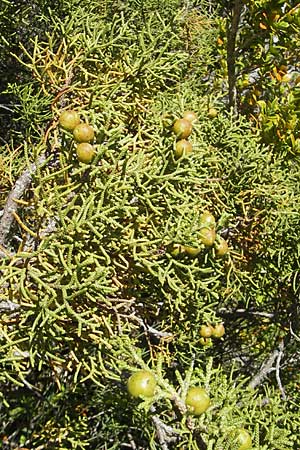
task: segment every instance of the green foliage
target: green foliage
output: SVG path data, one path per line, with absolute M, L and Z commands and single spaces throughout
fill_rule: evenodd
M 35 40 L 44 38 L 52 25 L 49 15 L 49 9 L 60 18 L 66 16 L 73 5 L 67 0 L 32 0 L 28 1 L 22 0 L 5 0 L 1 2 L 0 19 L 0 27 L 1 31 L 0 42 L 0 110 L 1 125 L 0 140 L 8 142 L 13 138 L 15 143 L 21 143 L 25 133 L 36 139 L 37 131 L 35 121 L 43 122 L 45 127 L 45 120 L 49 120 L 49 104 L 46 97 L 39 95 L 40 85 L 32 85 L 32 74 L 22 64 L 18 62 L 12 54 L 16 54 L 22 61 L 26 56 L 26 52 L 32 52 Z M 43 118 L 41 108 L 48 109 L 48 116 Z M 41 136 L 41 127 L 38 135 Z M 26 47 L 26 51 L 22 45 Z
M 237 305 L 273 307 L 273 299 L 291 309 L 294 305 L 293 288 L 288 283 L 298 267 L 298 251 L 293 245 L 294 216 L 297 221 L 298 194 L 293 183 L 288 191 L 286 172 L 293 179 L 300 175 L 288 164 L 285 174 L 268 160 L 245 125 L 236 125 L 232 118 L 221 117 L 214 125 L 206 123 L 204 106 L 198 110 L 199 124 L 194 126 L 194 151 L 189 157 L 174 161 L 172 132 L 165 132 L 156 108 L 161 108 L 159 100 L 152 114 L 150 110 L 147 116 L 148 135 L 144 139 L 138 122 L 138 131 L 122 134 L 120 125 L 117 133 L 109 129 L 105 143 L 99 144 L 97 157 L 90 170 L 74 161 L 72 141 L 67 137 L 59 151 L 61 165 L 54 172 L 50 165 L 37 174 L 32 204 L 22 218 L 37 235 L 44 237 L 36 251 L 18 251 L 5 276 L 7 296 L 26 303 L 19 319 L 23 326 L 16 328 L 14 342 L 18 342 L 22 351 L 29 351 L 30 356 L 23 370 L 27 370 L 27 364 L 42 366 L 54 357 L 59 360 L 68 339 L 77 358 L 75 378 L 80 370 L 97 380 L 97 366 L 101 362 L 101 353 L 95 352 L 95 343 L 100 346 L 105 336 L 114 335 L 120 325 L 136 328 L 141 318 L 149 323 L 158 323 L 161 330 L 174 336 L 174 346 L 199 346 L 199 327 L 202 322 L 216 322 L 218 308 Z M 177 243 L 199 246 L 200 214 L 209 208 L 218 219 L 218 233 L 228 227 L 232 229 L 231 245 L 233 250 L 231 257 L 220 260 L 215 258 L 214 249 L 202 248 L 200 255 L 192 260 L 187 256 L 175 258 L 169 253 L 169 246 Z M 56 232 L 47 236 L 47 228 L 55 221 Z M 286 202 L 282 204 L 282 196 L 274 193 L 274 182 L 279 193 L 286 192 Z M 172 96 L 172 111 L 180 111 Z M 285 261 L 285 272 L 279 263 L 282 257 Z M 252 181 L 252 190 L 247 186 L 250 177 Z M 10 351 L 15 352 L 14 343 Z M 287 234 L 281 233 L 287 227 Z
M 267 236 L 260 226 L 260 218 L 243 226 L 251 232 L 251 241 L 245 240 L 239 242 L 247 253 L 250 248 L 251 257 L 247 258 L 251 268 L 251 278 L 260 279 L 265 287 L 265 295 L 258 289 L 256 299 L 265 310 L 263 315 L 265 324 L 261 326 L 259 316 L 249 296 L 247 322 L 242 312 L 233 325 L 229 324 L 231 332 L 235 332 L 240 346 L 242 336 L 244 348 L 252 347 L 255 355 L 254 364 L 263 347 L 268 348 L 274 339 L 279 340 L 284 337 L 286 348 L 293 353 L 298 337 L 291 332 L 295 324 L 298 330 L 298 304 L 297 300 L 298 284 L 298 273 L 297 252 L 299 213 L 296 203 L 290 208 L 294 193 L 298 188 L 298 181 L 290 179 L 288 173 L 297 173 L 299 164 L 298 153 L 298 123 L 299 109 L 298 76 L 299 66 L 295 50 L 299 43 L 299 2 L 246 1 L 220 2 L 220 16 L 217 20 L 220 35 L 217 40 L 218 52 L 218 63 L 215 67 L 215 85 L 223 90 L 228 100 L 228 88 L 232 89 L 229 97 L 237 112 L 246 115 L 262 142 L 268 144 L 266 157 L 272 164 L 270 175 L 269 187 L 273 186 L 272 200 L 265 196 L 271 215 L 263 227 L 269 222 Z M 235 353 L 230 342 L 224 349 L 224 357 Z M 287 377 L 291 386 L 296 382 L 294 376 L 290 372 Z M 278 326 L 269 325 L 275 318 L 279 319 Z M 275 206 L 273 200 L 277 195 L 278 201 Z M 281 188 L 277 191 L 279 177 Z M 227 319 L 234 317 L 225 313 Z M 290 266 L 289 273 L 284 270 Z
M 233 431 L 244 426 L 250 433 L 256 450 L 297 449 L 298 406 L 290 401 L 282 403 L 283 388 L 277 382 L 281 375 L 288 399 L 297 389 L 297 335 L 299 328 L 297 309 L 299 258 L 298 239 L 300 182 L 297 156 L 290 159 L 261 144 L 247 121 L 225 111 L 218 92 L 211 96 L 207 73 L 213 63 L 211 43 L 216 37 L 211 21 L 200 8 L 183 7 L 173 0 L 162 6 L 154 2 L 107 2 L 74 2 L 65 21 L 53 16 L 53 30 L 42 39 L 33 39 L 31 52 L 23 46 L 18 60 L 33 76 L 33 81 L 9 88 L 20 97 L 20 115 L 26 127 L 27 138 L 22 147 L 27 164 L 37 163 L 32 184 L 24 197 L 8 242 L 11 255 L 1 259 L 1 301 L 15 303 L 15 310 L 0 313 L 0 376 L 3 398 L 0 414 L 13 445 L 25 445 L 33 448 L 114 449 L 125 447 L 158 449 L 173 448 L 222 450 L 235 448 Z M 89 166 L 77 161 L 73 135 L 58 126 L 60 112 L 73 108 L 94 128 L 96 156 Z M 274 388 L 249 389 L 249 376 L 254 376 L 280 339 L 289 351 L 288 376 L 272 372 Z M 170 125 L 188 109 L 196 112 L 198 119 L 189 138 L 194 150 L 187 156 L 175 158 L 176 138 Z M 132 399 L 125 390 L 129 375 L 139 369 L 149 370 L 155 375 L 158 387 L 153 398 Z M 215 216 L 217 239 L 226 238 L 230 252 L 222 258 L 216 258 L 216 246 L 206 247 L 200 242 L 201 214 L 208 210 Z M 185 399 L 189 386 L 203 386 L 211 397 L 211 406 L 204 414 L 194 418 L 186 412 Z M 225 318 L 226 335 L 204 347 L 199 332 L 201 325 L 218 323 Z M 199 254 L 192 258 L 185 252 L 172 252 L 185 246 L 200 248 Z M 266 316 L 264 321 L 248 320 L 252 312 Z M 212 118 L 208 111 L 217 106 L 218 114 Z M 42 125 L 50 118 L 46 130 Z
M 29 206 L 29 216 L 23 218 L 37 234 L 47 234 L 47 226 L 54 220 L 57 232 L 45 238 L 35 253 L 18 253 L 18 257 L 29 262 L 11 271 L 10 286 L 17 280 L 23 279 L 12 295 L 24 299 L 27 306 L 21 333 L 27 336 L 30 356 L 28 363 L 35 365 L 38 358 L 40 366 L 54 356 L 58 357 L 68 339 L 75 343 L 83 333 L 84 339 L 78 341 L 80 355 L 74 376 L 87 364 L 88 376 L 96 377 L 98 360 L 101 355 L 88 347 L 102 341 L 104 336 L 116 332 L 116 325 L 133 314 L 132 321 L 139 325 L 134 312 L 142 310 L 143 318 L 152 321 L 159 315 L 162 328 L 176 329 L 175 317 L 186 312 L 193 317 L 201 317 L 206 309 L 209 318 L 212 314 L 211 307 L 205 307 L 203 293 L 210 297 L 209 284 L 219 284 L 219 276 L 211 275 L 212 268 L 201 268 L 195 260 L 193 264 L 174 260 L 167 252 L 168 245 L 175 241 L 190 243 L 196 239 L 197 227 L 195 223 L 201 212 L 198 186 L 193 186 L 201 180 L 201 142 L 196 157 L 198 161 L 175 162 L 173 155 L 173 134 L 163 128 L 162 113 L 180 111 L 180 105 L 165 94 L 167 104 L 162 104 L 161 91 L 173 91 L 187 67 L 188 55 L 182 51 L 171 52 L 172 48 L 180 50 L 180 39 L 171 29 L 177 23 L 165 24 L 156 13 L 150 16 L 148 31 L 138 35 L 134 15 L 131 21 L 115 16 L 115 36 L 111 36 L 111 25 L 104 27 L 97 19 L 98 29 L 102 36 L 97 48 L 91 47 L 98 57 L 89 58 L 89 32 L 80 35 L 71 19 L 67 25 L 79 40 L 66 52 L 62 45 L 58 49 L 75 64 L 69 70 L 76 74 L 68 94 L 79 93 L 76 102 L 88 102 L 81 110 L 86 118 L 91 107 L 90 120 L 103 142 L 98 147 L 98 154 L 86 180 L 86 168 L 73 162 L 73 140 L 56 130 L 49 140 L 59 167 L 53 171 L 53 163 L 37 174 L 32 200 L 36 215 Z M 53 90 L 56 85 L 41 77 L 36 60 L 32 60 L 32 66 L 44 87 L 49 86 Z M 90 24 L 84 19 L 84 25 L 96 35 L 96 18 L 91 15 Z M 124 67 L 124 50 L 120 60 L 120 44 L 123 40 L 127 43 L 128 57 Z M 42 63 L 41 50 L 37 48 L 33 55 Z M 161 20 L 161 30 L 149 27 Z M 193 306 L 186 300 L 195 297 Z M 27 269 L 34 257 L 33 269 Z M 80 56 L 82 45 L 87 53 Z M 203 198 L 203 208 L 209 202 Z M 191 279 L 193 284 L 189 286 L 186 279 Z M 108 76 L 112 77 L 108 90 Z M 210 256 L 203 252 L 203 259 Z M 192 206 L 191 215 L 186 214 Z
M 127 442 L 134 442 L 145 448 L 161 449 L 161 442 L 156 437 L 157 427 L 167 434 L 166 442 L 174 448 L 184 448 L 199 449 L 204 444 L 210 449 L 232 448 L 233 434 L 235 430 L 242 427 L 247 429 L 252 438 L 255 449 L 291 449 L 297 442 L 296 432 L 299 422 L 282 404 L 278 395 L 271 389 L 258 394 L 246 386 L 247 380 L 240 378 L 238 383 L 235 378 L 236 373 L 233 369 L 227 376 L 220 367 L 212 368 L 212 360 L 207 359 L 205 365 L 201 359 L 192 360 L 189 366 L 183 365 L 173 368 L 161 354 L 156 355 L 155 361 L 149 360 L 147 365 L 143 360 L 142 355 L 131 346 L 130 341 L 116 338 L 112 349 L 115 354 L 115 360 L 112 366 L 115 374 L 100 387 L 86 382 L 77 384 L 73 388 L 68 384 L 67 377 L 59 390 L 53 383 L 49 384 L 51 376 L 48 372 L 46 379 L 35 373 L 35 390 L 31 394 L 18 387 L 10 396 L 9 418 L 5 424 L 7 433 L 18 424 L 18 432 L 22 431 L 21 444 L 35 447 L 47 445 L 47 448 L 77 449 L 86 448 L 101 449 L 105 445 L 107 449 L 115 449 Z M 157 380 L 158 386 L 155 396 L 152 400 L 138 400 L 130 397 L 126 391 L 126 381 L 132 367 L 151 370 Z M 202 386 L 209 393 L 211 404 L 207 412 L 197 417 L 189 415 L 186 410 L 185 401 L 187 391 L 190 386 Z
M 299 151 L 299 63 L 295 49 L 299 47 L 300 38 L 299 31 L 300 8 L 298 2 L 292 1 L 280 1 L 251 0 L 237 3 L 241 5 L 241 15 L 237 18 L 237 13 L 233 8 L 226 6 L 227 12 L 226 16 L 218 19 L 220 32 L 218 40 L 219 63 L 219 85 L 223 84 L 228 75 L 228 47 L 230 40 L 228 32 L 235 19 L 239 22 L 235 51 L 234 71 L 237 107 L 241 113 L 246 114 L 261 131 L 261 138 L 264 143 L 274 145 L 277 151 L 292 155 L 298 155 Z

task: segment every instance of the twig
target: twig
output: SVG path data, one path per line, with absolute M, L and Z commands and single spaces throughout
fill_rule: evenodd
M 278 355 L 278 351 L 276 348 L 271 355 L 269 357 L 262 365 L 259 372 L 252 379 L 249 384 L 249 387 L 254 388 L 261 384 L 261 383 L 267 375 L 276 369 L 273 366 L 274 362 L 276 359 Z
M 45 162 L 46 158 L 44 154 L 39 157 L 37 163 L 30 164 L 30 167 L 23 172 L 16 182 L 8 197 L 0 222 L 0 246 L 5 249 L 10 230 L 13 223 L 16 217 L 16 212 L 19 206 L 18 202 L 14 200 L 19 200 L 30 185 L 32 180 L 32 176 L 36 171 L 38 166 L 40 166 Z M 0 256 L 7 256 L 7 252 L 0 250 Z
M 156 430 L 157 436 L 162 450 L 169 450 L 168 444 L 174 442 L 176 442 L 178 438 L 179 432 L 170 426 L 166 425 L 157 415 L 153 415 L 151 418 Z M 155 412 L 155 408 L 152 406 L 150 409 L 151 412 Z
M 147 333 L 159 339 L 160 338 L 172 338 L 174 334 L 170 333 L 161 331 L 154 328 L 144 323 L 144 321 L 138 317 L 134 316 L 133 315 L 133 319 L 137 321 L 144 330 Z
M 156 429 L 157 434 L 159 442 L 161 446 L 162 450 L 167 450 L 169 449 L 168 444 L 177 440 L 179 433 L 171 427 L 167 425 L 160 419 L 156 416 L 152 416 L 152 421 Z
M 283 338 L 280 342 L 279 346 L 279 350 L 276 363 L 276 378 L 279 389 L 281 393 L 282 399 L 285 401 L 287 399 L 284 388 L 283 387 L 281 382 L 280 373 L 280 362 L 283 355 L 284 343 Z
M 12 302 L 13 301 L 7 300 L 2 300 L 4 301 L 0 301 L 0 313 L 13 312 L 19 309 L 20 307 L 20 305 Z
M 261 384 L 264 379 L 271 372 L 276 371 L 276 377 L 281 393 L 285 396 L 279 375 L 280 361 L 283 355 L 283 345 L 284 347 L 283 341 L 281 341 L 278 348 L 275 349 L 269 357 L 262 365 L 259 372 L 252 379 L 249 384 L 249 387 L 254 388 Z M 276 365 L 274 368 L 274 363 L 276 360 Z
M 227 67 L 228 75 L 229 97 L 229 106 L 234 108 L 236 111 L 236 96 L 235 92 L 236 74 L 236 39 L 240 20 L 242 7 L 242 0 L 235 0 L 234 5 L 232 11 L 232 16 L 230 22 L 227 27 Z
M 293 330 L 292 327 L 291 322 L 290 324 L 290 330 L 291 334 L 296 340 L 300 342 L 300 337 L 297 336 Z
M 225 308 L 221 308 L 219 311 L 220 314 L 225 315 L 239 314 L 240 315 L 247 315 L 260 316 L 272 319 L 275 315 L 275 313 L 270 313 L 262 311 L 255 311 L 247 309 L 240 308 L 235 310 L 226 310 Z
M 10 108 L 2 104 L 0 104 L 0 108 L 2 108 L 8 111 L 13 112 L 15 111 Z M 20 106 L 19 104 L 18 106 Z
M 131 434 L 131 433 L 128 432 L 127 435 L 129 439 L 129 444 L 131 449 L 133 450 L 137 450 L 137 447 Z
M 23 384 L 35 395 L 39 398 L 45 400 L 44 396 L 43 395 L 40 391 L 39 389 L 32 385 L 24 379 L 22 379 Z
M 162 450 L 168 450 L 168 446 L 166 442 L 166 434 L 164 429 L 162 428 L 160 419 L 156 416 L 152 416 L 152 421 L 156 429 L 157 434 L 159 442 L 161 446 Z

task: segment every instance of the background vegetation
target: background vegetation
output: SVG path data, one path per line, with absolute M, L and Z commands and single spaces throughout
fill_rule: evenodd
M 1 38 L 1 74 L 0 115 L 3 120 L 0 163 L 0 197 L 2 212 L 0 219 L 1 281 L 0 303 L 1 425 L 2 449 L 158 449 L 243 450 L 235 440 L 235 430 L 245 428 L 251 437 L 253 450 L 299 450 L 299 231 L 298 78 L 299 9 L 296 2 L 249 1 L 215 2 L 98 1 L 20 2 L 5 0 L 0 10 Z M 62 111 L 74 108 L 95 129 L 95 157 L 90 165 L 78 162 L 72 133 L 63 131 L 57 122 Z M 187 110 L 193 110 L 198 117 L 189 140 L 194 147 L 190 155 L 175 158 L 176 139 L 171 124 Z M 153 398 L 132 398 L 126 388 L 128 377 L 142 368 L 154 374 L 157 384 Z M 216 219 L 216 244 L 225 239 L 230 251 L 222 258 L 217 258 L 217 245 L 205 246 L 199 242 L 202 212 L 209 210 Z M 188 413 L 185 402 L 188 388 L 198 385 L 205 388 L 212 400 L 209 409 L 198 417 Z M 225 335 L 220 339 L 202 338 L 200 326 L 224 323 Z M 195 247 L 200 252 L 194 257 L 181 249 Z

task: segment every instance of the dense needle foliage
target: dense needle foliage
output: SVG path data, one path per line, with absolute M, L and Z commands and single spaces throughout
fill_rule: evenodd
M 24 447 L 39 449 L 185 449 L 238 450 L 237 431 L 242 428 L 251 436 L 252 448 L 259 450 L 297 450 L 299 443 L 299 353 L 296 346 L 299 340 L 298 300 L 300 175 L 297 156 L 261 143 L 261 133 L 223 101 L 224 93 L 214 78 L 219 74 L 215 51 L 219 30 L 206 2 L 153 1 L 105 2 L 62 2 L 67 10 L 39 2 L 41 21 L 49 27 L 12 52 L 25 78 L 12 80 L 5 88 L 18 102 L 11 125 L 3 137 L 2 217 L 0 223 L 1 276 L 0 327 L 0 365 L 2 441 L 5 449 Z M 58 125 L 61 112 L 74 109 L 95 129 L 95 156 L 89 164 L 78 162 L 73 134 Z M 176 157 L 176 138 L 171 125 L 189 109 L 195 112 L 198 119 L 192 126 L 190 154 Z M 152 372 L 157 384 L 153 398 L 132 398 L 126 390 L 128 376 L 141 369 Z M 190 386 L 203 386 L 211 399 L 207 412 L 193 417 L 184 402 Z M 201 244 L 201 216 L 207 210 L 216 218 L 216 241 L 211 245 Z M 225 335 L 220 339 L 201 336 L 200 327 L 225 323 Z M 222 258 L 217 255 L 218 244 L 225 239 L 230 250 Z M 9 192 L 17 176 L 21 175 L 10 197 Z M 16 8 L 14 2 L 7 2 L 7 8 Z M 185 250 L 190 248 L 198 250 L 195 255 Z

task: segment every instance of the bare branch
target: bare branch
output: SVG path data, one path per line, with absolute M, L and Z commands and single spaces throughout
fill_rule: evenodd
M 275 349 L 269 357 L 262 365 L 259 372 L 252 379 L 249 384 L 249 387 L 253 388 L 253 389 L 260 385 L 266 376 L 271 372 L 275 370 L 273 366 L 274 363 L 279 353 L 278 349 Z
M 176 430 L 170 426 L 166 425 L 157 415 L 153 415 L 151 418 L 156 430 L 157 436 L 162 450 L 169 450 L 168 444 L 174 442 L 176 442 L 180 433 Z M 155 412 L 155 408 L 152 406 L 150 409 L 151 412 Z
M 290 323 L 290 330 L 291 334 L 296 340 L 300 342 L 300 337 L 298 337 L 295 333 L 292 328 L 291 321 Z
M 254 388 L 261 384 L 268 374 L 275 371 L 276 375 L 276 378 L 283 400 L 286 400 L 286 395 L 280 379 L 280 363 L 283 356 L 284 342 L 285 341 L 281 340 L 278 347 L 272 353 L 269 357 L 262 365 L 257 375 L 250 381 L 249 386 L 252 388 Z M 275 360 L 276 361 L 275 368 L 274 366 Z
M 7 199 L 0 222 L 0 251 L 0 256 L 7 256 L 7 251 L 4 251 L 11 227 L 15 219 L 15 214 L 19 206 L 15 200 L 19 200 L 23 195 L 30 185 L 32 181 L 32 176 L 36 171 L 38 166 L 40 166 L 45 162 L 46 158 L 44 154 L 39 157 L 37 163 L 30 164 L 30 167 L 25 170 L 17 180 Z M 1 250 L 2 246 L 4 250 Z
M 230 26 L 228 20 L 227 33 L 227 69 L 228 73 L 229 95 L 229 106 L 234 108 L 235 111 L 236 107 L 236 96 L 235 92 L 236 74 L 236 41 L 241 14 L 242 8 L 242 0 L 235 0 L 233 5 L 232 14 L 230 22 Z
M 144 323 L 144 321 L 138 317 L 134 316 L 133 319 L 137 321 L 142 328 L 143 328 L 145 332 L 157 338 L 172 338 L 174 334 L 170 333 L 161 331 L 154 328 Z
M 3 300 L 1 301 L 0 302 L 0 313 L 13 312 L 19 309 L 20 307 L 20 305 L 12 302 L 9 300 Z
M 248 315 L 259 316 L 268 318 L 272 319 L 273 317 L 274 319 L 275 313 L 270 313 L 262 311 L 255 311 L 253 310 L 240 308 L 235 310 L 228 310 L 224 308 L 221 308 L 219 312 L 223 315 L 230 315 L 235 314 L 244 315 Z
M 160 418 L 156 415 L 152 417 L 152 421 L 156 429 L 157 434 L 160 445 L 162 450 L 169 450 L 168 444 L 176 441 L 179 434 L 179 432 L 178 432 L 171 427 L 165 424 Z
M 279 389 L 281 393 L 282 399 L 285 400 L 287 399 L 284 388 L 283 387 L 281 382 L 280 373 L 280 362 L 282 357 L 284 353 L 283 352 L 284 346 L 284 342 L 285 341 L 281 340 L 279 346 L 279 350 L 276 363 L 276 378 Z
M 130 432 L 128 432 L 127 435 L 129 439 L 129 445 L 132 450 L 137 450 L 137 447 L 132 436 Z

